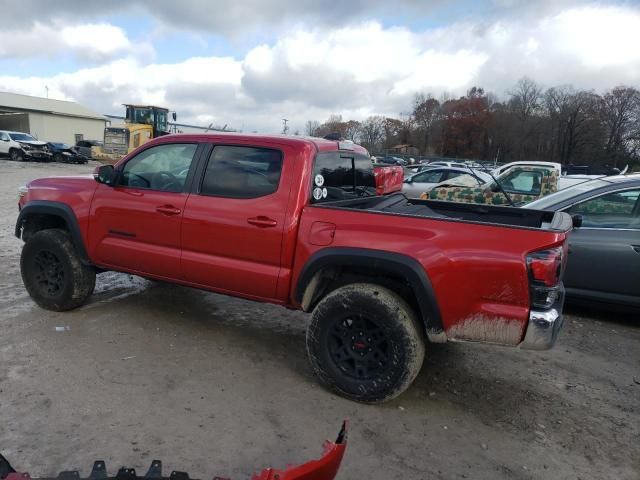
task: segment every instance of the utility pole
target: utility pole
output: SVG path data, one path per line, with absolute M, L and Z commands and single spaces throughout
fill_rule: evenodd
M 284 118 L 282 119 L 283 125 L 283 129 L 282 134 L 287 135 L 289 130 L 289 128 L 287 124 L 288 123 L 288 119 Z

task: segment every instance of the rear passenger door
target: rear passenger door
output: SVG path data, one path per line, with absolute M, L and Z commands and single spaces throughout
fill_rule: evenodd
M 249 145 L 215 145 L 203 163 L 198 181 L 185 206 L 182 228 L 182 270 L 184 280 L 214 289 L 253 297 L 274 298 L 281 264 L 280 258 L 290 184 L 283 174 L 284 152 L 277 148 Z

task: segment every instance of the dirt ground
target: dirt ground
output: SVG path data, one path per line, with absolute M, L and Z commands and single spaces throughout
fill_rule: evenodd
M 415 384 L 398 399 L 380 406 L 365 406 L 344 400 L 322 389 L 313 378 L 305 357 L 304 336 L 307 316 L 280 308 L 153 282 L 123 274 L 99 274 L 97 290 L 90 304 L 69 313 L 53 313 L 34 306 L 23 288 L 19 272 L 20 241 L 13 236 L 17 207 L 16 187 L 39 176 L 90 172 L 94 165 L 18 164 L 0 159 L 0 451 L 19 468 L 41 477 L 65 469 L 79 469 L 86 477 L 94 459 L 105 459 L 111 472 L 123 464 L 145 469 L 154 458 L 162 459 L 167 468 L 188 471 L 192 477 L 207 479 L 217 474 L 243 480 L 265 465 L 280 467 L 319 456 L 323 439 L 335 437 L 343 418 L 350 418 L 352 427 L 340 479 L 640 479 L 640 318 L 612 313 L 570 309 L 558 345 L 549 352 L 538 352 L 465 344 L 429 345 L 425 365 Z

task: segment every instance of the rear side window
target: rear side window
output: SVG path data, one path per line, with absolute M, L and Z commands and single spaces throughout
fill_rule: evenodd
M 316 156 L 312 178 L 312 202 L 317 203 L 325 201 L 334 201 L 366 196 L 375 196 L 375 180 L 372 161 L 368 156 L 349 152 L 336 152 L 322 152 Z
M 200 194 L 231 198 L 244 199 L 262 197 L 276 192 L 280 181 L 282 166 L 282 153 L 278 150 L 256 147 L 232 146 L 215 146 L 211 154 L 200 189 Z

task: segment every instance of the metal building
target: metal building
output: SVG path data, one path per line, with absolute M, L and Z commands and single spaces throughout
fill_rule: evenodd
M 29 133 L 40 140 L 74 144 L 80 139 L 93 140 L 103 140 L 106 121 L 105 117 L 75 102 L 57 100 L 5 92 L 0 92 L 0 130 L 9 130 Z

